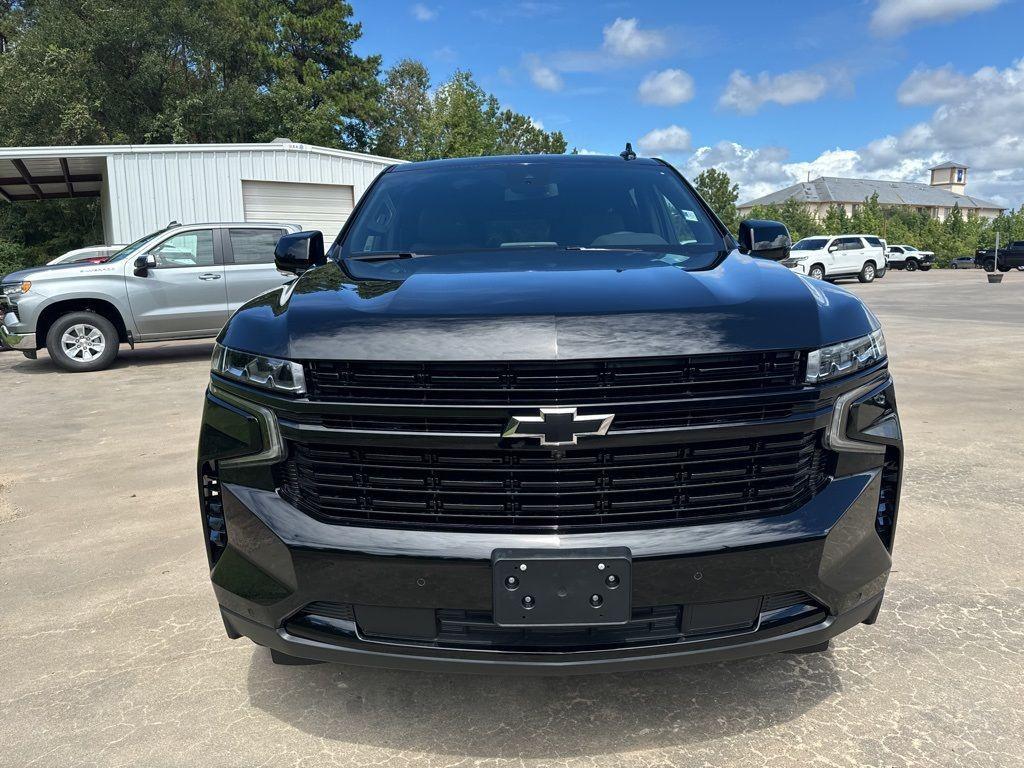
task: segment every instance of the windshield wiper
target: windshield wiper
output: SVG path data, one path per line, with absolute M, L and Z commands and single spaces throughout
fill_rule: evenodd
M 422 254 L 406 251 L 401 252 L 373 253 L 361 255 L 354 254 L 347 257 L 354 260 L 370 262 L 385 261 L 403 259 L 423 258 L 431 254 Z

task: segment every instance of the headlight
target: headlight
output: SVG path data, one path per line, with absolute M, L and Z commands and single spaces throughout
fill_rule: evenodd
M 808 355 L 806 379 L 806 383 L 818 383 L 835 379 L 872 366 L 886 358 L 886 347 L 883 332 L 879 329 L 871 334 L 849 341 L 811 351 Z
M 30 290 L 32 283 L 29 281 L 24 281 L 20 283 L 11 283 L 0 285 L 0 291 L 7 296 L 17 296 L 26 293 Z
M 306 390 L 303 368 L 301 364 L 286 360 L 262 356 L 230 349 L 216 343 L 211 365 L 212 371 L 219 375 L 261 388 L 293 394 L 304 394 Z

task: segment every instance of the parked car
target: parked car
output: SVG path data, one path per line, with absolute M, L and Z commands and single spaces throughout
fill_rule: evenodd
M 998 267 L 999 271 L 1004 272 L 1014 268 L 1024 269 L 1024 241 L 1014 241 L 1005 246 L 1000 247 L 998 254 L 998 266 L 996 263 L 995 248 L 980 249 L 976 252 L 975 264 L 982 267 L 988 272 L 992 272 Z
M 889 246 L 888 251 L 888 257 L 889 263 L 892 268 L 909 271 L 928 271 L 934 265 L 935 257 L 934 252 L 921 250 L 909 245 L 902 244 Z
M 95 263 L 103 263 L 107 261 L 115 254 L 124 248 L 124 245 L 113 245 L 111 246 L 93 246 L 71 250 L 48 262 L 48 265 L 53 265 L 69 263 L 80 263 L 84 262 Z
M 884 241 L 874 236 L 858 235 L 842 235 L 838 236 L 816 236 L 804 238 L 795 244 L 789 257 L 783 263 L 793 271 L 821 280 L 832 280 L 844 277 L 856 277 L 863 283 L 870 283 L 887 268 Z
M 968 256 L 960 256 L 962 257 L 957 257 L 951 260 L 949 264 L 949 268 L 954 269 L 971 269 L 975 268 L 975 261 L 974 257 Z
M 199 441 L 198 485 L 210 574 L 229 638 L 250 637 L 281 663 L 340 661 L 363 665 L 523 674 L 637 670 L 779 652 L 823 651 L 832 636 L 877 617 L 889 569 L 901 474 L 902 442 L 882 331 L 873 313 L 850 292 L 800 277 L 774 262 L 789 254 L 789 233 L 778 221 L 743 221 L 737 242 L 671 164 L 632 158 L 548 155 L 447 160 L 392 166 L 373 181 L 326 255 L 320 232 L 285 235 L 277 247 L 278 266 L 300 275 L 292 286 L 267 292 L 238 309 L 217 339 Z
M 214 337 L 232 312 L 250 298 L 289 279 L 274 267 L 274 245 L 282 234 L 299 231 L 296 225 L 254 223 L 174 224 L 131 243 L 103 264 L 90 263 L 50 265 L 15 272 L 0 279 L 0 340 L 31 358 L 45 345 L 53 362 L 68 371 L 93 371 L 108 367 L 118 355 L 119 345 L 161 340 Z

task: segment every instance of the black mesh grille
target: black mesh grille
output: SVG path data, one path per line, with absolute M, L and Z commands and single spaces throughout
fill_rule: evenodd
M 587 530 L 679 524 L 701 519 L 785 513 L 805 502 L 825 479 L 825 452 L 821 450 L 819 432 L 708 442 L 590 450 L 457 450 L 290 443 L 288 460 L 280 467 L 278 480 L 283 494 L 307 513 L 329 522 L 438 529 L 535 530 Z
M 422 404 L 541 404 L 545 405 L 623 402 L 646 402 L 673 398 L 762 392 L 797 386 L 801 382 L 802 360 L 798 351 L 586 361 L 510 362 L 431 362 L 315 361 L 307 365 L 311 399 L 323 401 Z

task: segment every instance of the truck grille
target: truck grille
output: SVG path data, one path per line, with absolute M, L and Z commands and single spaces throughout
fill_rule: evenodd
M 825 456 L 818 432 L 706 442 L 556 451 L 540 449 L 478 450 L 360 446 L 290 442 L 288 460 L 277 468 L 281 493 L 303 511 L 327 522 L 425 529 L 458 529 L 551 532 L 665 526 L 712 518 L 727 518 L 784 513 L 807 501 L 826 479 Z
M 654 401 L 674 398 L 757 393 L 799 386 L 802 379 L 802 355 L 797 351 L 576 361 L 570 360 L 539 362 L 430 362 L 314 361 L 307 364 L 307 379 L 312 400 L 336 402 L 368 402 L 384 404 L 444 404 L 543 405 Z

